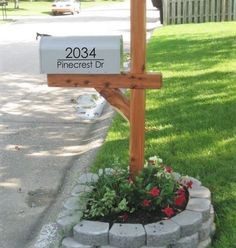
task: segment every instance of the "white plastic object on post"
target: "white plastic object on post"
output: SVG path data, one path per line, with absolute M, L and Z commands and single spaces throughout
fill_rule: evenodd
M 77 98 L 77 104 L 76 108 L 78 117 L 85 120 L 92 120 L 98 118 L 102 113 L 104 107 L 106 103 L 106 101 L 103 97 L 98 94 L 94 94 L 96 93 L 92 94 L 86 94 L 82 95 Z

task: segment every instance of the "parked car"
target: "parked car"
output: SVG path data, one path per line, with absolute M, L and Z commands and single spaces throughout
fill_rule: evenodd
M 80 1 L 76 0 L 55 0 L 52 5 L 52 13 L 53 15 L 60 14 L 69 13 L 73 14 L 81 12 L 80 11 Z

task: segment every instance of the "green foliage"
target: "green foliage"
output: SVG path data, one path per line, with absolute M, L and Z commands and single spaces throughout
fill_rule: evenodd
M 84 218 L 93 218 L 106 216 L 112 212 L 118 212 L 128 210 L 126 199 L 126 197 L 129 191 L 130 186 L 126 182 L 128 175 L 126 171 L 116 169 L 111 174 L 107 173 L 109 174 L 104 173 L 100 176 L 98 182 L 94 185 L 95 189 L 87 195 L 88 201 L 87 208 L 84 213 Z
M 146 125 L 145 152 L 147 157 L 158 152 L 168 164 L 172 164 L 175 170 L 183 174 L 187 174 L 200 179 L 204 185 L 211 190 L 213 203 L 216 212 L 217 232 L 213 248 L 224 248 L 235 247 L 236 241 L 236 197 L 236 95 L 236 22 L 224 22 L 220 23 L 193 24 L 170 26 L 157 29 L 149 43 L 147 56 L 148 70 L 163 72 L 164 81 L 162 89 L 158 91 L 148 90 L 146 98 Z M 122 159 L 124 164 L 128 165 L 129 133 L 129 126 L 120 117 L 116 117 L 113 122 L 104 145 L 96 158 L 93 170 L 103 167 L 108 167 L 114 153 Z
M 95 194 L 94 200 L 93 198 L 88 199 L 90 200 L 89 201 L 90 208 L 88 213 L 86 212 L 85 216 L 91 216 L 93 219 L 93 217 L 104 216 L 110 213 L 110 209 L 113 209 L 114 202 L 116 197 L 116 192 L 107 187 L 106 187 L 102 190 L 104 190 L 104 194 L 103 194 L 100 192 L 97 194 L 103 197 L 99 199 Z
M 162 210 L 168 207 L 172 208 L 174 212 L 178 212 L 183 206 L 176 206 L 176 200 L 178 197 L 178 190 L 182 188 L 183 192 L 182 198 L 184 198 L 183 203 L 185 203 L 187 199 L 183 186 L 175 179 L 171 168 L 164 165 L 156 160 L 152 160 L 133 181 L 126 169 L 115 169 L 102 172 L 98 181 L 94 185 L 94 190 L 86 196 L 88 200 L 87 208 L 84 213 L 84 218 L 91 219 L 99 219 L 105 216 L 112 216 L 121 215 L 122 213 L 131 214 L 136 213 L 141 211 L 146 212 L 146 211 L 151 212 L 155 215 L 162 213 L 161 214 L 160 219 L 162 215 L 163 217 Z

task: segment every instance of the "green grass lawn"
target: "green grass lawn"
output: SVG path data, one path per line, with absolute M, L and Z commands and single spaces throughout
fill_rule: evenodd
M 27 1 L 20 1 L 19 4 L 19 9 L 14 9 L 14 4 L 13 2 L 9 2 L 7 9 L 7 15 L 10 16 L 19 16 L 46 15 L 50 15 L 51 13 L 51 6 L 53 1 L 31 1 L 33 2 Z M 92 7 L 98 5 L 110 4 L 113 3 L 121 2 L 124 0 L 114 0 L 116 1 L 108 0 L 103 0 L 87 1 L 83 0 L 85 1 L 81 1 L 81 7 L 82 9 Z
M 148 90 L 146 97 L 146 137 L 145 152 L 146 158 L 158 154 L 167 164 L 172 166 L 178 172 L 200 178 L 204 185 L 210 189 L 216 213 L 217 230 L 213 247 L 218 248 L 231 248 L 236 247 L 236 114 L 236 21 L 226 23 L 218 23 L 196 24 L 169 26 L 156 30 L 148 46 L 148 69 L 154 71 L 162 71 L 164 78 L 164 87 L 160 90 Z M 120 116 L 116 116 L 110 129 L 105 143 L 98 154 L 92 169 L 111 166 L 113 162 L 119 160 L 123 166 L 128 166 L 129 132 L 128 124 Z

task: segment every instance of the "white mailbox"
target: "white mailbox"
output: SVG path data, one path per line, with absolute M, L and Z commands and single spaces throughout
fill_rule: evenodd
M 40 59 L 41 73 L 52 74 L 120 74 L 122 59 L 122 52 L 123 48 L 122 40 L 122 36 L 89 36 L 67 37 L 63 37 L 43 36 L 40 41 Z

